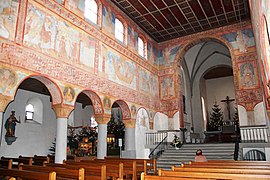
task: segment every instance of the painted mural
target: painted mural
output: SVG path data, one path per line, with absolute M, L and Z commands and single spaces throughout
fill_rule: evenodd
M 84 36 L 80 39 L 82 39 L 80 43 L 80 63 L 81 63 L 90 67 L 94 68 L 95 52 L 95 47 L 96 41 L 95 39 L 90 37 L 91 36 L 85 36 L 81 35 Z
M 248 89 L 256 87 L 258 85 L 257 76 L 255 72 L 254 66 L 253 63 L 249 62 L 243 62 L 245 63 L 240 63 L 238 64 L 239 68 L 240 75 L 239 79 L 240 77 L 239 83 L 240 81 L 240 89 Z
M 158 96 L 158 77 L 153 75 L 153 74 L 146 70 L 142 68 L 139 68 L 139 72 L 138 70 L 139 76 L 139 90 L 150 94 L 154 96 Z
M 84 16 L 85 2 L 85 0 L 67 0 L 66 3 L 67 1 L 66 5 L 67 3 L 67 8 L 73 12 L 74 13 L 82 17 Z M 62 0 L 57 0 L 60 1 Z
M 155 56 L 154 50 L 155 50 L 157 49 L 153 47 L 151 43 L 148 42 L 147 47 L 147 55 L 148 57 L 147 58 L 152 65 L 157 66 L 158 64 L 157 65 L 158 60 L 157 62 L 157 56 Z
M 78 59 L 79 52 L 79 33 L 74 27 L 67 23 L 56 19 L 52 16 L 38 8 L 33 4 L 29 4 L 28 11 L 26 19 L 24 35 L 24 44 L 30 47 L 41 50 L 43 52 L 59 58 L 67 58 L 71 60 L 75 60 Z
M 249 47 L 255 46 L 255 42 L 254 35 L 252 29 L 246 29 L 244 30 L 238 30 L 237 32 L 233 32 L 228 34 L 223 35 L 223 36 L 232 46 L 234 50 L 238 49 L 240 53 L 247 52 Z
M 14 95 L 18 84 L 23 78 L 27 76 L 27 75 L 18 71 L 16 71 L 10 68 L 4 66 L 0 66 L 0 94 L 2 94 L 8 96 L 12 96 Z
M 111 34 L 114 34 L 115 20 L 115 14 L 112 12 L 110 8 L 103 5 L 102 12 L 102 21 L 103 31 L 107 32 Z
M 159 64 L 165 66 L 169 66 L 173 65 L 175 56 L 178 51 L 179 51 L 180 47 L 180 45 L 176 45 L 178 46 L 171 47 L 167 47 L 164 49 L 162 55 L 163 53 L 163 57 L 162 61 L 159 62 Z
M 18 12 L 18 6 L 19 2 L 16 0 L 0 0 L 0 36 L 5 38 L 7 39 L 14 40 L 15 36 L 16 25 Z
M 133 51 L 137 50 L 138 42 L 138 33 L 130 26 L 128 26 L 128 44 L 131 50 L 135 50 Z
M 174 85 L 173 76 L 165 76 L 161 77 L 161 82 L 160 86 L 161 92 L 161 99 L 166 100 L 166 99 L 170 99 L 174 97 L 175 97 L 175 90 Z
M 69 102 L 69 103 L 73 101 L 75 96 L 75 91 L 72 87 L 68 86 L 66 86 L 63 91 L 63 96 L 65 101 Z
M 136 119 L 136 115 L 137 111 L 136 113 L 137 109 L 135 105 L 131 105 L 130 110 L 131 108 L 130 112 L 131 110 L 131 117 L 132 119 Z
M 111 99 L 109 97 L 105 97 L 103 100 L 104 112 L 107 114 L 111 114 L 111 108 L 112 104 L 111 103 Z
M 104 71 L 108 79 L 119 84 L 126 86 L 135 90 L 136 90 L 136 65 L 135 63 L 131 61 L 126 59 L 127 58 L 123 56 L 109 48 L 105 46 L 102 46 L 103 57 L 104 63 Z

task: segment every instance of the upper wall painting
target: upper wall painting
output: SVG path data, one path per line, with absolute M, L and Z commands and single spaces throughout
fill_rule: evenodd
M 10 40 L 14 40 L 15 37 L 16 25 L 18 13 L 18 9 L 19 3 L 17 0 L 1 0 L 0 3 L 0 37 L 2 37 Z
M 176 45 L 178 46 L 171 47 L 167 47 L 163 50 L 162 54 L 162 58 L 160 59 L 159 64 L 161 66 L 169 66 L 173 65 L 175 58 L 176 53 L 179 51 L 180 47 L 180 45 Z
M 86 0 L 67 0 L 66 3 L 67 1 L 66 5 L 67 3 L 67 8 L 74 13 L 80 16 L 80 17 L 84 17 L 85 1 Z M 59 0 L 56 2 L 60 1 L 62 0 Z
M 111 34 L 114 34 L 115 24 L 115 15 L 111 10 L 111 9 L 103 5 L 102 10 L 102 21 L 103 31 Z
M 139 79 L 139 90 L 147 93 L 153 96 L 158 96 L 158 77 L 154 75 L 145 69 L 144 68 L 140 68 L 138 69 Z
M 138 33 L 130 26 L 128 26 L 128 46 L 129 46 L 131 50 L 135 51 L 137 50 L 138 38 Z
M 93 38 L 89 36 L 81 34 L 82 36 L 80 44 L 80 63 L 86 65 L 86 66 L 94 68 L 95 56 L 95 50 L 96 40 Z
M 241 53 L 248 52 L 248 48 L 254 46 L 255 46 L 255 40 L 254 35 L 252 29 L 246 29 L 244 30 L 238 30 L 237 32 L 233 32 L 228 34 L 223 35 L 223 39 L 224 37 L 232 46 L 234 50 L 238 50 Z
M 158 50 L 154 47 L 153 46 L 152 44 L 148 42 L 147 47 L 147 53 L 148 57 L 147 58 L 150 63 L 155 66 L 159 65 L 157 64 L 158 62 L 156 54 L 154 51 Z
M 102 47 L 102 55 L 103 67 L 103 72 L 108 79 L 117 83 L 133 89 L 136 90 L 136 85 L 137 77 L 136 79 L 137 73 L 136 75 L 137 70 L 136 65 L 135 63 L 129 60 L 127 60 L 125 56 L 123 56 L 117 52 L 108 47 L 104 45 Z

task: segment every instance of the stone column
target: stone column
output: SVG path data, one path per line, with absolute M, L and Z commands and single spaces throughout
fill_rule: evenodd
M 107 154 L 107 123 L 109 122 L 111 115 L 102 115 L 104 116 L 99 116 L 95 117 L 96 122 L 97 120 L 98 126 L 98 135 L 97 152 L 97 159 L 104 159 L 104 158 Z
M 64 159 L 65 161 L 66 159 L 67 153 L 66 148 L 67 150 L 67 120 L 69 116 L 69 115 L 74 108 L 73 106 L 64 105 L 60 104 L 56 104 L 58 105 L 53 105 L 53 108 L 56 114 L 57 118 L 57 126 L 56 139 L 55 158 L 55 163 L 59 163 L 62 164 Z
M 125 125 L 125 150 L 135 150 L 135 130 L 136 120 L 130 119 L 132 120 L 123 120 L 123 122 Z
M 13 97 L 8 96 L 0 95 L 0 143 L 1 145 L 2 138 L 2 134 L 4 135 L 2 131 L 2 129 L 5 129 L 3 128 L 2 127 L 3 123 L 4 125 L 3 120 L 4 116 L 4 112 L 8 104 L 12 101 L 13 101 Z

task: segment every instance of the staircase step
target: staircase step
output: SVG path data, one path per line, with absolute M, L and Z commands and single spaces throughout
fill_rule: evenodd
M 215 160 L 213 159 L 224 160 L 233 160 L 234 156 L 234 149 L 235 145 L 232 143 L 219 143 L 221 144 L 216 143 L 214 144 L 184 144 L 181 148 L 177 149 L 174 148 L 176 147 L 168 146 L 168 147 L 158 159 L 157 162 L 157 168 L 160 169 L 160 168 L 165 169 L 171 169 L 171 166 L 175 165 L 179 165 L 182 163 L 187 163 L 194 160 L 197 149 L 202 149 L 203 153 L 206 157 L 208 159 Z

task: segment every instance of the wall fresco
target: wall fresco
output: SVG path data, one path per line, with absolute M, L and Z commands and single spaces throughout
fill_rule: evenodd
M 105 73 L 108 79 L 115 82 L 133 89 L 135 90 L 136 88 L 136 64 L 125 57 L 114 51 L 105 46 L 102 46 L 103 58 L 105 61 Z
M 1 0 L 0 3 L 0 37 L 2 37 L 7 39 L 14 40 L 15 37 L 16 25 L 18 13 L 18 8 L 19 4 L 18 0 Z
M 35 5 L 33 4 L 29 4 L 28 9 L 25 26 L 24 37 L 24 44 L 35 49 L 58 58 L 67 58 L 75 61 L 78 59 L 79 51 L 79 43 L 80 39 L 79 36 L 79 32 L 71 25 L 66 22 L 59 20 L 47 13 L 46 13 Z
M 67 0 L 67 2 L 66 0 L 67 8 L 73 12 L 74 13 L 82 17 L 84 17 L 85 1 L 86 0 Z M 62 0 L 58 0 L 58 2 L 60 1 Z
M 158 62 L 156 54 L 157 53 L 153 52 L 158 50 L 154 47 L 153 46 L 152 44 L 148 42 L 147 47 L 147 56 L 148 56 L 147 58 L 150 63 L 155 66 L 159 65 L 156 63 Z
M 165 66 L 169 66 L 173 65 L 176 53 L 179 51 L 180 47 L 180 45 L 176 45 L 178 46 L 171 47 L 167 47 L 163 50 L 162 55 L 163 53 L 163 57 L 162 60 L 158 63 L 161 65 Z
M 153 74 L 146 70 L 142 68 L 140 68 L 138 69 L 139 79 L 139 89 L 140 91 L 148 93 L 154 96 L 158 96 L 158 77 L 153 75 Z
M 138 33 L 130 26 L 128 26 L 128 46 L 129 46 L 131 50 L 136 51 L 137 51 L 138 41 Z
M 238 63 L 239 76 L 240 80 L 239 78 L 240 85 L 239 88 L 242 89 L 248 89 L 256 87 L 258 85 L 257 74 L 255 71 L 253 63 L 249 62 Z
M 222 37 L 226 39 L 232 46 L 235 50 L 238 49 L 240 53 L 241 52 L 247 52 L 249 47 L 255 46 L 255 41 L 253 32 L 251 28 L 248 29 L 240 30 L 239 30 L 236 32 L 234 32 L 227 34 L 222 35 Z
M 102 10 L 102 23 L 103 29 L 102 31 L 112 34 L 114 34 L 115 20 L 115 15 L 111 10 L 110 8 L 103 5 Z
M 89 36 L 81 34 L 82 37 L 79 39 L 82 39 L 80 43 L 80 63 L 81 63 L 90 67 L 94 68 L 95 52 L 95 48 L 96 40 L 93 38 L 92 38 Z
M 174 85 L 173 76 L 169 75 L 170 76 L 165 76 L 161 77 L 161 82 L 160 86 L 161 92 L 161 99 L 166 100 L 166 99 L 170 99 L 175 97 L 175 89 Z

